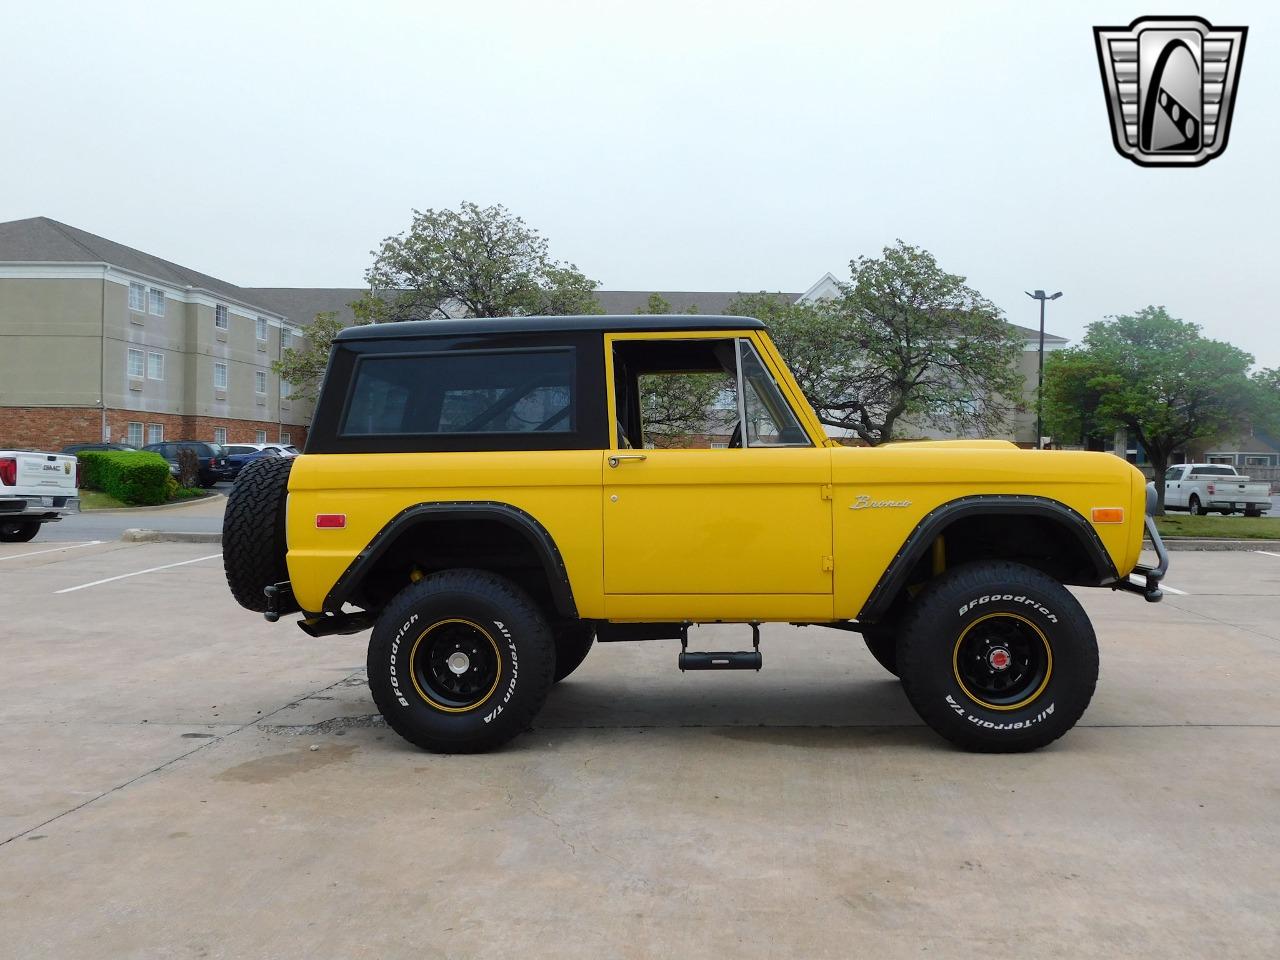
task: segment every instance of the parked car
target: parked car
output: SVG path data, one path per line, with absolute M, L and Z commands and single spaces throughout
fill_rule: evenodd
M 1165 479 L 1165 509 L 1184 510 L 1195 516 L 1215 511 L 1228 516 L 1240 510 L 1247 517 L 1258 517 L 1271 510 L 1270 484 L 1266 482 L 1251 482 L 1249 477 L 1239 473 L 1233 465 L 1196 463 L 1175 465 L 1166 470 Z
M 25 542 L 35 538 L 42 524 L 59 521 L 65 515 L 79 512 L 79 464 L 74 456 L 43 452 L 0 450 L 0 542 Z
M 1087 614 L 1068 586 L 1131 591 L 1155 603 L 1169 560 L 1151 515 L 1156 493 L 1137 468 L 1108 453 L 1027 451 L 998 440 L 929 441 L 849 448 L 830 440 L 761 322 L 739 316 L 589 316 L 401 322 L 352 327 L 336 335 L 304 455 L 252 461 L 229 496 L 223 527 L 223 566 L 235 600 L 273 621 L 297 611 L 309 636 L 349 634 L 372 628 L 367 663 L 372 697 L 393 731 L 420 747 L 450 754 L 495 748 L 528 727 L 554 683 L 571 675 L 595 641 L 680 640 L 680 670 L 761 669 L 760 622 L 860 632 L 874 659 L 901 680 L 906 697 L 929 727 L 962 747 L 987 753 L 1035 750 L 1069 731 L 1088 706 L 1098 677 L 1098 646 Z M 641 385 L 650 377 L 691 372 L 715 375 L 736 395 L 737 422 L 727 449 L 652 448 Z M 739 624 L 746 642 L 732 650 L 689 650 L 692 623 Z M 1145 533 L 1159 563 L 1140 564 Z
M 261 446 L 253 444 L 229 444 L 224 447 L 231 470 L 230 478 L 234 480 L 248 463 L 263 457 L 279 457 L 283 455 L 273 447 L 265 445 Z
M 136 452 L 138 448 L 128 444 L 109 442 L 95 442 L 74 444 L 64 447 L 61 453 L 68 454 L 77 454 L 87 451 L 113 451 Z
M 180 472 L 178 457 L 182 449 L 191 449 L 195 452 L 199 462 L 199 483 L 205 487 L 211 487 L 218 482 L 232 479 L 232 469 L 223 448 L 217 444 L 198 441 L 174 441 L 147 445 L 142 450 L 158 453 L 169 462 L 171 474 L 177 477 Z
M 290 444 L 270 443 L 259 444 L 254 442 L 253 444 L 238 444 L 230 445 L 242 450 L 247 449 L 251 449 L 261 451 L 272 451 L 281 456 L 288 457 L 300 456 L 300 452 L 297 447 Z

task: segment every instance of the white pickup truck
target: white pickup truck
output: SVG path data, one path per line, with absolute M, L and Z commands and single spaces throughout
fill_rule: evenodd
M 1166 509 L 1186 510 L 1193 515 L 1202 515 L 1216 510 L 1226 516 L 1241 510 L 1246 516 L 1257 517 L 1271 509 L 1270 484 L 1266 482 L 1250 482 L 1250 478 L 1239 474 L 1233 466 L 1221 464 L 1179 464 L 1169 468 L 1164 476 Z
M 66 514 L 79 512 L 79 474 L 77 457 L 70 455 L 0 449 L 0 542 L 26 542 L 35 537 L 42 524 L 59 520 Z

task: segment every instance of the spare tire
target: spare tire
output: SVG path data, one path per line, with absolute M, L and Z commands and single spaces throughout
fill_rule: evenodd
M 262 457 L 247 464 L 239 475 L 229 496 L 225 512 L 222 537 L 224 570 L 232 594 L 240 605 L 255 612 L 265 612 L 267 608 L 266 587 L 287 580 L 285 519 L 288 481 L 294 458 L 286 457 Z M 292 612 L 282 608 L 281 613 Z

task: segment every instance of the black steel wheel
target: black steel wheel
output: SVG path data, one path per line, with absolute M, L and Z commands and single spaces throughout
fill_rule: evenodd
M 484 627 L 470 620 L 450 617 L 432 624 L 418 636 L 409 653 L 412 677 L 420 695 L 439 708 L 445 710 L 467 710 L 484 702 L 494 691 L 498 679 L 501 656 L 497 641 Z
M 1048 681 L 1052 668 L 1052 653 L 1047 638 L 1033 622 L 1019 613 L 991 613 L 969 624 L 957 639 L 953 653 L 953 664 L 957 678 L 966 694 L 978 704 L 1000 709 L 1012 709 L 1034 698 Z

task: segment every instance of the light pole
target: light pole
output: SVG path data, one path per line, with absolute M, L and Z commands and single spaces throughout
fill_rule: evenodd
M 1045 304 L 1047 300 L 1056 300 L 1064 294 L 1060 291 L 1048 296 L 1043 289 L 1037 289 L 1034 293 L 1026 292 L 1029 297 L 1040 302 L 1040 311 L 1038 363 L 1037 396 L 1036 448 L 1041 450 L 1043 439 L 1043 397 L 1042 393 L 1043 383 L 1045 322 Z

